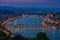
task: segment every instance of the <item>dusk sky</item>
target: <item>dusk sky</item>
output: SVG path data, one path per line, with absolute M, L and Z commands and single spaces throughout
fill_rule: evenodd
M 9 6 L 22 7 L 60 7 L 60 0 L 0 0 L 0 6 Z

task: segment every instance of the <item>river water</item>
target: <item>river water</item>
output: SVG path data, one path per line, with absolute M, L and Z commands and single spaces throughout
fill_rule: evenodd
M 31 15 L 26 17 L 20 18 L 16 18 L 16 19 L 11 21 L 7 23 L 6 23 L 5 27 L 9 30 L 11 31 L 11 33 L 21 34 L 22 36 L 27 37 L 36 37 L 36 34 L 39 32 L 45 32 L 47 36 L 50 40 L 60 40 L 60 29 L 54 26 L 51 27 L 51 26 L 42 27 L 41 24 L 44 20 L 46 18 L 44 17 L 39 17 L 36 15 Z M 16 29 L 14 29 L 14 23 L 16 20 Z

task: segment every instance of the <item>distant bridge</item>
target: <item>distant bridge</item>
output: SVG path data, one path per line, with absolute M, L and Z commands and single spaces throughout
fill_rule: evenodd
M 23 14 L 22 16 L 18 16 L 13 18 L 9 18 L 5 21 L 1 24 L 4 25 L 8 22 L 17 18 L 25 17 L 29 15 L 25 15 Z
M 5 28 L 5 24 L 8 22 L 17 18 L 25 17 L 27 16 L 23 14 L 22 16 L 18 16 L 13 18 L 10 18 L 5 21 L 1 24 L 2 28 L 1 26 L 2 30 L 2 32 L 7 33 L 5 34 L 9 35 L 12 33 L 10 31 Z

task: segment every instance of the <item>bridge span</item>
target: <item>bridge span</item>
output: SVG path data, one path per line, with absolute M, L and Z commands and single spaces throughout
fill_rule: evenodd
M 29 15 L 25 15 L 23 14 L 22 16 L 18 16 L 13 18 L 9 18 L 5 21 L 1 24 L 4 25 L 8 22 L 17 18 L 21 18 L 26 17 Z
M 2 32 L 6 33 L 8 35 L 12 34 L 11 33 L 9 29 L 8 31 L 5 27 L 5 24 L 8 22 L 13 20 L 17 18 L 26 17 L 28 15 L 21 15 L 23 16 L 18 16 L 13 18 L 9 18 L 5 21 L 2 23 L 1 22 L 1 26 Z

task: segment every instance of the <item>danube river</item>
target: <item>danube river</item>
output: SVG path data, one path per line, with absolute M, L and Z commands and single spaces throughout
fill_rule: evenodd
M 21 18 L 16 18 L 15 20 L 9 21 L 10 22 L 6 23 L 5 27 L 9 30 L 12 32 L 11 33 L 21 34 L 22 36 L 27 37 L 36 37 L 36 34 L 39 32 L 45 32 L 47 36 L 50 40 L 60 40 L 60 29 L 55 26 L 50 26 L 42 27 L 41 24 L 43 21 L 44 23 L 45 17 L 39 17 L 36 15 L 29 15 L 29 16 Z M 17 26 L 14 26 L 14 22 L 16 25 Z

